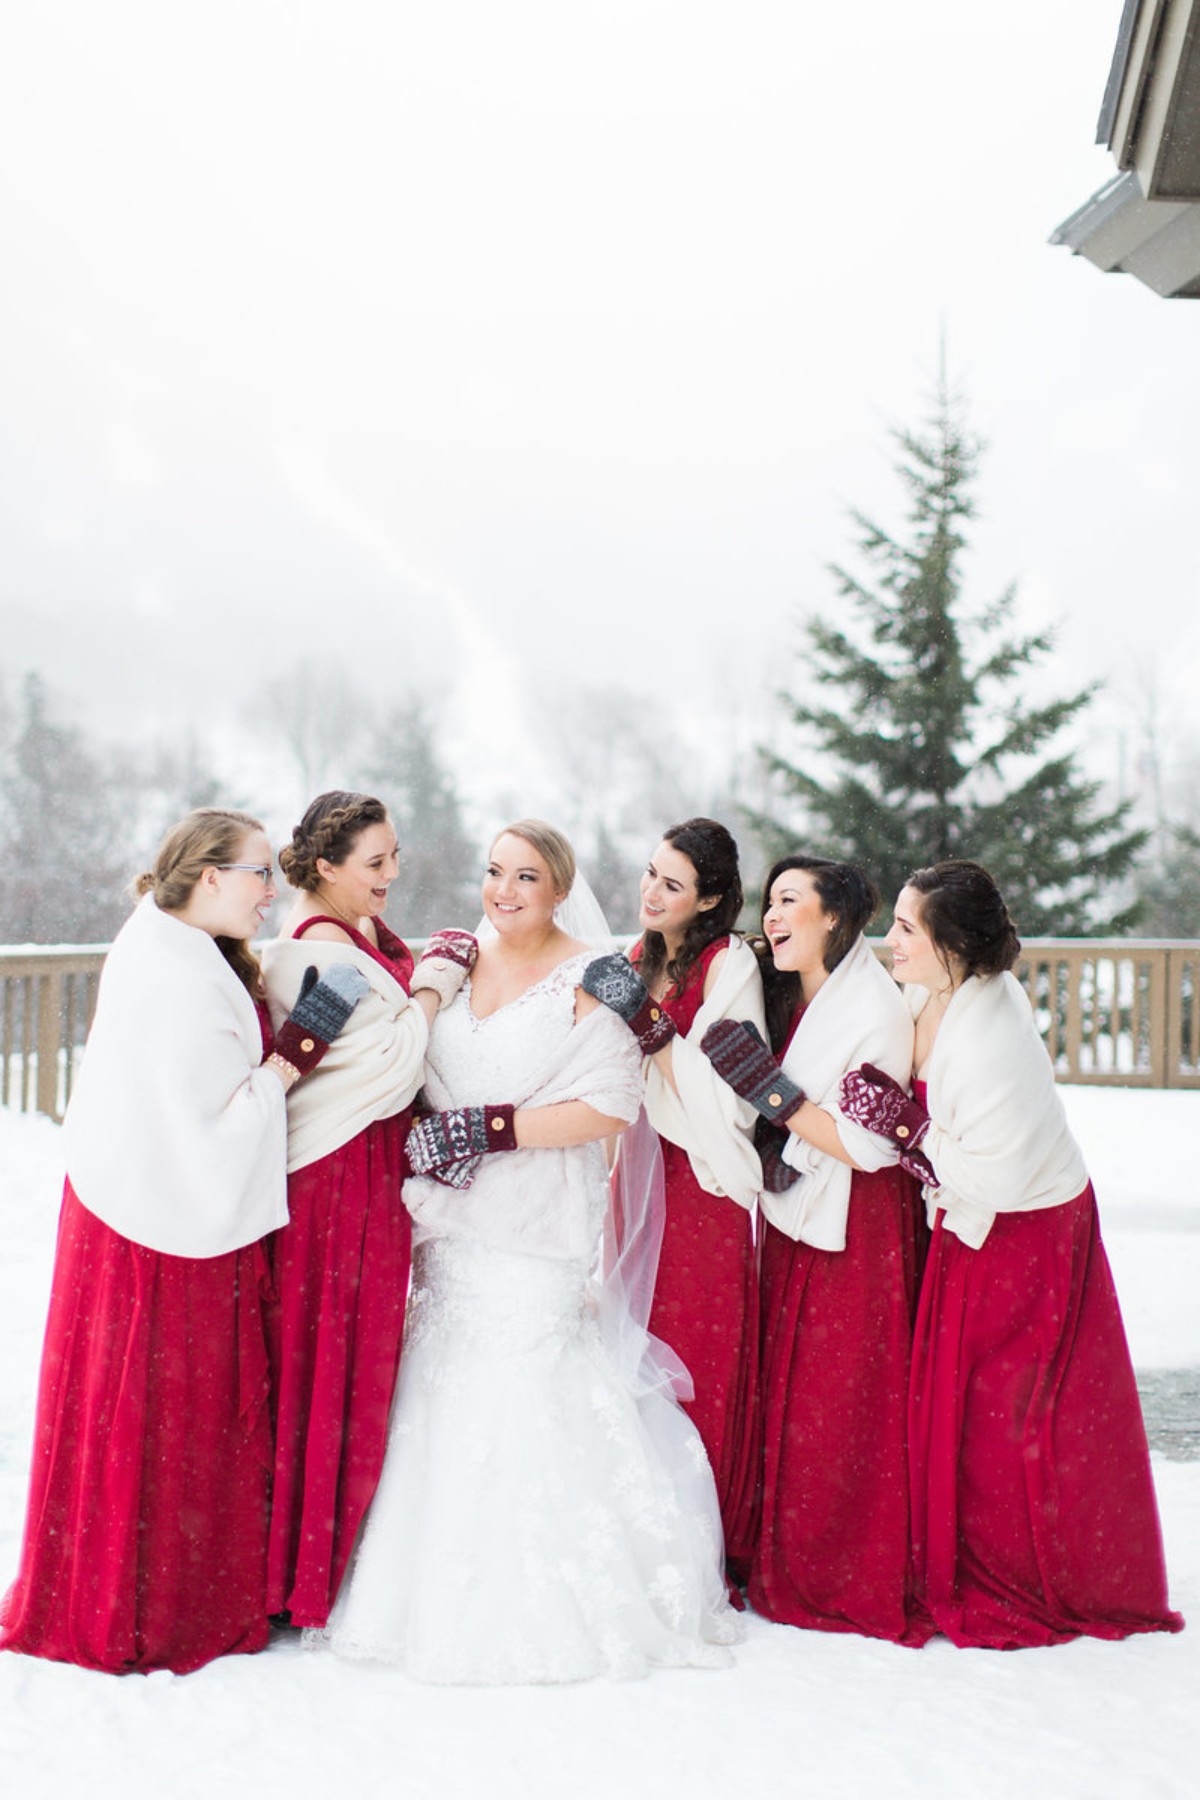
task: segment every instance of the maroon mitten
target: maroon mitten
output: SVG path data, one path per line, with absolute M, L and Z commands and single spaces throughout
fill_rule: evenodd
M 891 1077 L 869 1063 L 849 1072 L 843 1078 L 840 1091 L 840 1106 L 845 1115 L 878 1135 L 889 1137 L 900 1149 L 913 1149 L 919 1145 L 929 1126 L 929 1114 Z
M 923 1182 L 936 1184 L 936 1176 L 928 1158 L 918 1149 L 929 1128 L 930 1118 L 920 1102 L 908 1095 L 894 1079 L 873 1065 L 865 1064 L 860 1069 L 849 1071 L 843 1078 L 840 1090 L 840 1108 L 845 1115 L 871 1132 L 890 1139 L 900 1152 L 900 1165 Z
M 775 1195 L 785 1192 L 800 1178 L 799 1173 L 784 1160 L 782 1152 L 788 1134 L 761 1116 L 755 1123 L 754 1143 L 760 1159 L 764 1190 Z
M 748 1022 L 725 1019 L 716 1022 L 706 1031 L 701 1041 L 701 1048 L 708 1057 L 717 1073 L 739 1096 L 749 1101 L 764 1118 L 775 1124 L 784 1124 L 805 1101 L 805 1093 L 786 1077 L 768 1050 L 755 1026 Z

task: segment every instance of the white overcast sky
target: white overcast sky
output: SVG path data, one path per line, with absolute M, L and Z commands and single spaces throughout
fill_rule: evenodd
M 1197 304 L 1167 301 L 1046 245 L 1051 230 L 1115 172 L 1093 141 L 1121 0 L 910 0 L 821 6 L 801 0 L 427 0 L 41 1 L 7 7 L 0 50 L 0 665 L 9 679 L 35 665 L 110 724 L 245 716 L 261 673 L 300 656 L 344 654 L 365 681 L 462 688 L 514 707 L 513 672 L 656 689 L 714 717 L 724 685 L 765 716 L 765 691 L 787 679 L 798 619 L 833 602 L 825 563 L 849 554 L 848 505 L 899 521 L 887 430 L 921 421 L 944 330 L 950 368 L 988 445 L 969 586 L 981 600 L 1016 580 L 1025 624 L 1061 623 L 1061 679 L 1113 678 L 1104 732 L 1156 681 L 1163 706 L 1190 693 L 1197 651 Z

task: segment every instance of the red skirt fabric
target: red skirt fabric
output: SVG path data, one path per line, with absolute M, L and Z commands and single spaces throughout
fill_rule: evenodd
M 765 1222 L 761 1241 L 762 1369 L 764 1459 L 761 1531 L 748 1591 L 754 1609 L 772 1620 L 817 1630 L 857 1633 L 917 1646 L 930 1632 L 912 1617 L 905 1417 L 915 1283 L 918 1196 L 914 1182 L 899 1169 L 853 1174 L 845 1250 L 829 1253 L 795 1241 Z
M 1090 1186 L 1073 1201 L 1044 1211 L 998 1214 L 982 1248 L 970 1249 L 936 1220 L 916 1327 L 910 1406 L 910 1442 L 916 1594 L 932 1625 L 958 1645 L 1003 1648 L 1056 1644 L 1084 1635 L 1110 1639 L 1183 1625 L 1168 1608 L 1161 1537 L 1144 1426 L 1119 1309 Z
M 732 1200 L 711 1195 L 697 1183 L 685 1150 L 662 1139 L 666 1207 L 663 1239 L 648 1329 L 678 1354 L 692 1376 L 696 1397 L 684 1405 L 703 1442 L 712 1467 L 722 1515 L 727 1561 L 736 1573 L 747 1569 L 756 1538 L 759 1441 L 757 1360 L 758 1286 L 750 1215 Z
M 263 1303 L 270 1276 L 261 1244 L 203 1260 L 162 1255 L 119 1236 L 88 1212 L 66 1184 L 39 1386 L 29 1504 L 19 1573 L 3 1604 L 0 1647 L 105 1671 L 194 1670 L 220 1654 L 261 1650 L 269 1637 L 265 1593 L 270 1441 Z
M 268 1612 L 289 1612 L 294 1625 L 324 1627 L 382 1468 L 389 1412 L 399 1361 L 411 1257 L 411 1221 L 401 1199 L 403 1147 L 412 1117 L 408 1109 L 393 1118 L 377 1122 L 339 1149 L 288 1177 L 290 1224 L 274 1235 L 271 1247 L 278 1304 L 269 1330 L 276 1422 L 276 1447 L 268 1578 Z

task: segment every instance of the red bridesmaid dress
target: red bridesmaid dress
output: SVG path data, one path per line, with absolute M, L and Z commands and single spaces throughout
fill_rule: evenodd
M 270 1240 L 277 1300 L 269 1334 L 276 1427 L 276 1444 L 267 1590 L 270 1614 L 288 1613 L 295 1626 L 324 1627 L 382 1468 L 390 1406 L 399 1362 L 411 1258 L 411 1221 L 401 1199 L 405 1141 L 413 1115 L 411 1108 L 375 1123 L 327 1155 L 289 1175 L 289 1223 Z M 312 917 L 303 924 L 334 923 L 407 989 L 415 963 L 403 941 L 378 921 L 379 947 L 340 920 Z
M 661 1137 L 665 1192 L 665 1223 L 649 1329 L 676 1352 L 692 1376 L 696 1396 L 684 1405 L 699 1433 L 711 1463 L 721 1509 L 727 1559 L 734 1573 L 746 1573 L 756 1537 L 759 1428 L 757 1361 L 759 1302 L 751 1214 L 732 1200 L 709 1193 L 697 1182 L 686 1150 Z M 705 948 L 691 969 L 683 992 L 668 996 L 661 1002 L 682 1035 L 688 1033 L 702 1004 L 706 973 L 715 956 L 730 943 L 723 937 Z
M 898 1167 L 852 1174 L 845 1248 L 834 1253 L 794 1240 L 765 1220 L 760 1223 L 762 1335 L 763 1490 L 760 1534 L 747 1593 L 755 1610 L 775 1621 L 828 1632 L 857 1633 L 915 1646 L 926 1641 L 930 1630 L 913 1616 L 906 1453 L 906 1404 L 917 1279 L 919 1193 L 915 1182 Z
M 111 1672 L 169 1670 L 186 1674 L 222 1654 L 259 1651 L 267 1643 L 266 1565 L 271 1445 L 264 1315 L 271 1280 L 262 1242 L 204 1259 L 158 1253 L 115 1232 L 88 1211 L 67 1181 L 65 1185 L 38 1393 L 29 1502 L 19 1573 L 0 1610 L 0 1647 Z M 258 1006 L 267 1049 L 270 1042 L 265 1006 Z
M 1106 1639 L 1182 1627 L 1182 1618 L 1169 1609 L 1162 1544 L 1144 1423 L 1091 1185 L 1073 1200 L 1041 1211 L 998 1213 L 981 1248 L 969 1248 L 936 1217 L 916 1323 L 909 1426 L 916 1595 L 932 1626 L 959 1645 L 1006 1649 L 1060 1643 L 1083 1635 Z M 914 1089 L 924 1104 L 924 1083 Z

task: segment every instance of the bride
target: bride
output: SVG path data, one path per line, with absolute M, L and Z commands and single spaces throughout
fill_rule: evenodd
M 323 1638 L 339 1653 L 394 1662 L 419 1680 L 453 1683 L 524 1683 L 639 1674 L 654 1666 L 723 1666 L 739 1630 L 725 1598 L 719 1516 L 713 1481 L 699 1438 L 673 1397 L 665 1353 L 643 1331 L 658 1251 L 652 1205 L 635 1217 L 634 1180 L 627 1171 L 619 1225 L 613 1218 L 604 1149 L 640 1112 L 640 1053 L 622 1019 L 579 988 L 596 948 L 570 936 L 559 919 L 576 875 L 571 845 L 552 827 L 531 819 L 505 829 L 494 842 L 481 889 L 487 924 L 477 956 L 466 934 L 449 934 L 448 986 L 431 1034 L 424 1102 L 432 1110 L 408 1139 L 414 1173 L 403 1192 L 414 1222 L 414 1286 L 384 1469 L 347 1581 Z M 607 1274 L 595 1274 L 602 1236 Z

